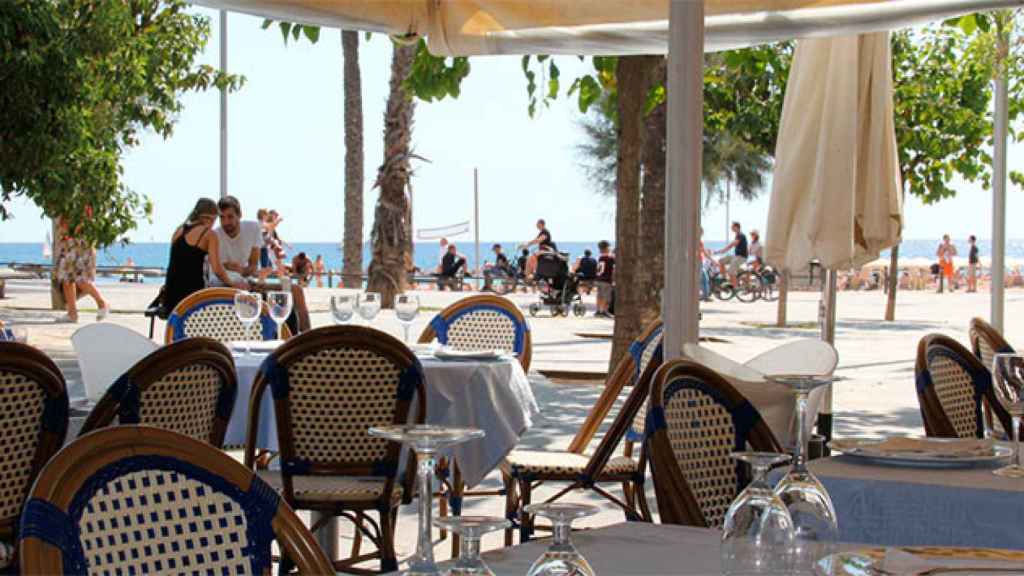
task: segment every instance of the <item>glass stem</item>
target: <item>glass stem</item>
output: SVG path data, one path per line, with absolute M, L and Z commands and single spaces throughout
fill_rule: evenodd
M 464 535 L 462 538 L 460 546 L 460 556 L 464 561 L 475 562 L 479 560 L 480 550 L 480 539 L 468 537 Z
M 568 545 L 570 541 L 571 525 L 566 522 L 553 522 L 553 546 L 558 547 L 564 547 Z
M 419 532 L 416 552 L 414 561 L 410 567 L 422 570 L 436 570 L 431 538 L 432 526 L 432 479 L 435 468 L 435 459 L 433 453 L 427 453 L 417 452 L 419 495 Z
M 410 325 L 407 323 L 403 323 L 402 326 L 403 326 L 404 338 L 405 343 L 408 344 L 409 342 L 409 333 Z
M 797 421 L 796 444 L 794 451 L 794 470 L 803 470 L 805 466 L 807 443 L 805 427 L 807 415 L 808 393 L 804 391 L 797 391 L 796 396 Z
M 1014 462 L 1018 467 L 1022 465 L 1021 459 L 1020 440 L 1020 432 L 1021 416 L 1012 416 L 1012 436 L 1014 444 Z

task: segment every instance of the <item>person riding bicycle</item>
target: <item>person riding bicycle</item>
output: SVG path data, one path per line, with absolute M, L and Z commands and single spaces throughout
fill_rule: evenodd
M 751 230 L 750 235 L 749 254 L 748 261 L 750 268 L 756 272 L 760 272 L 764 266 L 763 257 L 763 247 L 760 241 L 760 236 L 758 230 Z
M 743 233 L 739 222 L 732 222 L 731 229 L 735 235 L 733 241 L 723 248 L 715 253 L 718 254 L 724 254 L 733 249 L 733 254 L 724 256 L 718 259 L 718 263 L 721 273 L 727 276 L 731 284 L 735 286 L 737 282 L 737 274 L 745 263 L 749 255 L 748 244 L 747 237 Z

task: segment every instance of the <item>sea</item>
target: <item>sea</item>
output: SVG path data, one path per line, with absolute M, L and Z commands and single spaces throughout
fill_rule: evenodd
M 97 264 L 101 266 L 124 266 L 129 256 L 136 266 L 159 268 L 166 268 L 169 252 L 169 243 L 129 243 L 116 244 L 100 250 L 97 255 Z M 43 243 L 0 243 L 0 267 L 15 263 L 30 263 L 47 264 L 51 261 L 43 255 Z M 294 242 L 288 251 L 289 257 L 304 251 L 311 260 L 322 254 L 329 270 L 342 270 L 342 249 L 340 243 L 318 243 Z M 938 242 L 934 240 L 910 239 L 901 244 L 901 258 L 933 258 Z M 438 242 L 418 242 L 415 246 L 415 265 L 424 270 L 433 269 L 437 264 L 440 254 Z M 503 245 L 505 253 L 511 256 L 519 243 L 514 241 L 481 241 L 479 259 L 481 265 L 494 258 L 490 248 L 495 242 Z M 559 249 L 570 254 L 572 259 L 582 255 L 584 250 L 589 249 L 596 253 L 597 240 L 589 242 L 558 242 Z M 1006 257 L 1008 262 L 1024 260 L 1024 239 L 1007 241 Z M 460 253 L 467 257 L 470 267 L 474 265 L 474 245 L 472 241 L 462 241 L 455 239 L 456 244 Z M 978 243 L 980 256 L 985 257 L 990 255 L 990 241 L 981 239 Z M 363 258 L 364 267 L 370 263 L 370 246 L 368 240 L 364 243 Z M 967 241 L 957 241 L 956 245 L 961 256 L 967 256 Z M 706 246 L 713 250 L 720 248 L 726 244 L 721 241 L 707 241 Z M 162 278 L 147 278 L 148 282 L 162 283 Z

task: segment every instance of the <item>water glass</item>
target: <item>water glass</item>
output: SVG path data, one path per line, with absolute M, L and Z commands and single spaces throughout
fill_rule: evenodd
M 348 323 L 352 318 L 355 312 L 356 298 L 354 295 L 339 294 L 340 295 L 332 295 L 330 299 L 330 307 L 333 319 L 338 325 Z
M 838 523 L 834 507 L 828 492 L 806 466 L 807 440 L 806 428 L 809 392 L 836 381 L 832 376 L 786 375 L 765 376 L 769 380 L 790 387 L 795 394 L 797 414 L 797 438 L 792 467 L 775 488 L 775 493 L 785 505 L 791 517 L 794 529 L 794 540 L 789 560 L 792 574 L 814 574 L 817 561 L 835 552 L 838 538 Z
M 398 320 L 402 324 L 404 335 L 404 341 L 409 344 L 409 330 L 416 317 L 418 316 L 420 303 L 418 296 L 404 294 L 396 297 L 395 306 L 395 313 Z
M 277 326 L 277 335 L 279 339 L 283 339 L 282 333 L 282 326 L 292 312 L 293 304 L 292 293 L 284 291 L 272 291 L 267 293 L 267 300 L 270 316 Z
M 365 292 L 358 297 L 357 308 L 359 314 L 369 325 L 379 312 L 381 307 L 381 294 L 374 292 Z
M 525 506 L 525 513 L 548 518 L 552 522 L 553 538 L 551 545 L 533 564 L 526 576 L 595 576 L 594 570 L 571 542 L 571 525 L 574 520 L 597 513 L 598 507 L 590 505 L 552 502 Z
M 234 310 L 237 318 L 243 325 L 245 329 L 245 339 L 247 343 L 245 350 L 246 355 L 251 355 L 251 345 L 248 343 L 251 339 L 252 328 L 255 323 L 259 321 L 262 309 L 262 299 L 260 293 L 244 292 L 239 292 L 235 294 L 234 303 Z
M 1014 452 L 1012 462 L 1008 465 L 992 471 L 997 475 L 1013 478 L 1024 478 L 1024 467 L 1022 463 L 1020 447 L 1020 429 L 1022 418 L 1024 414 L 1024 355 L 1004 353 L 998 353 L 994 356 L 992 371 L 994 388 L 997 397 L 1009 413 L 1012 419 L 1012 425 L 1011 438 Z
M 494 576 L 494 574 L 480 557 L 480 542 L 483 536 L 490 532 L 507 528 L 512 524 L 505 518 L 481 516 L 446 516 L 434 518 L 434 522 L 443 529 L 447 529 L 460 536 L 459 556 L 448 571 L 446 576 Z
M 722 573 L 726 575 L 764 575 L 787 574 L 790 569 L 788 563 L 794 536 L 792 519 L 786 507 L 767 482 L 766 477 L 769 470 L 773 465 L 788 461 L 790 457 L 786 453 L 736 452 L 731 456 L 751 466 L 753 480 L 737 497 L 729 507 L 724 520 L 721 549 Z

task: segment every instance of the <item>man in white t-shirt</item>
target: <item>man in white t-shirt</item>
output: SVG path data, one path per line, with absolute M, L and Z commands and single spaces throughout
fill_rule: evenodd
M 259 250 L 263 243 L 261 228 L 258 222 L 241 220 L 240 202 L 234 196 L 225 196 L 218 202 L 220 226 L 213 231 L 218 235 L 220 262 L 234 281 L 257 274 L 259 262 Z M 212 286 L 220 286 L 224 284 L 215 276 L 211 275 L 208 284 Z

